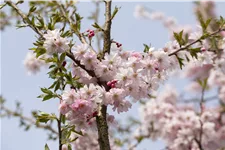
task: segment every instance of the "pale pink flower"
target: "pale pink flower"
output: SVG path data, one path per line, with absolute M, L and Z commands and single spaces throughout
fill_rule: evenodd
M 36 58 L 35 53 L 29 52 L 28 52 L 24 61 L 23 62 L 24 65 L 27 70 L 29 75 L 38 73 L 43 65 L 44 65 L 44 61 L 39 58 Z
M 50 31 L 52 30 L 48 30 L 46 35 L 45 33 L 44 36 L 45 40 L 44 45 L 43 45 L 47 52 L 47 54 L 53 55 L 51 54 L 55 53 L 62 53 L 66 51 L 67 50 L 69 50 L 69 45 L 68 47 L 69 41 L 65 38 L 61 37 L 60 34 L 59 30 L 55 29 L 57 30 Z
M 70 111 L 70 109 L 68 105 L 67 105 L 64 101 L 60 103 L 59 108 L 60 113 L 64 115 L 68 112 Z

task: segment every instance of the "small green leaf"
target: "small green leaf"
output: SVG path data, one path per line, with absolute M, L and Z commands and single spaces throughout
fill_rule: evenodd
M 46 95 L 44 94 L 42 94 L 37 97 L 38 98 L 42 98 Z
M 18 24 L 20 25 L 16 25 L 17 29 L 27 27 L 29 25 L 27 24 Z
M 144 46 L 144 50 L 142 50 L 146 53 L 148 53 L 149 52 L 150 46 L 149 46 L 145 44 L 143 44 Z
M 68 150 L 72 150 L 72 148 L 70 144 L 68 144 Z
M 60 60 L 59 58 L 60 64 L 62 64 L 65 59 L 66 55 L 66 53 L 62 53 L 60 56 Z
M 212 19 L 210 18 L 205 21 L 204 21 L 202 16 L 199 16 L 199 20 L 202 28 L 202 30 L 205 34 L 207 28 L 210 23 Z
M 77 13 L 75 13 L 76 22 L 75 27 L 75 29 L 79 31 L 81 26 L 81 21 L 83 18 Z
M 199 19 L 202 29 L 205 29 L 205 24 L 202 16 L 199 16 Z
M 70 30 L 67 31 L 61 35 L 63 37 L 72 36 L 72 32 L 71 34 Z
M 36 53 L 36 58 L 37 58 L 42 55 L 46 53 L 46 49 L 42 47 L 38 47 L 38 49 L 37 47 L 35 51 Z
M 65 115 L 61 115 L 61 119 L 63 124 L 65 124 L 66 119 Z
M 21 4 L 25 1 L 24 0 L 20 0 L 16 2 L 16 5 Z
M 45 144 L 45 150 L 50 150 L 47 144 Z
M 30 12 L 34 12 L 36 9 L 36 7 L 34 6 L 32 6 L 29 11 Z
M 33 26 L 34 24 L 35 26 L 35 19 L 33 15 L 31 22 Z
M 118 12 L 120 8 L 119 6 L 119 8 L 116 6 L 112 14 L 111 19 L 112 20 Z
M 198 82 L 204 90 L 205 89 L 207 88 L 207 84 L 208 80 L 206 77 L 204 80 L 200 80 L 199 78 Z
M 60 87 L 60 83 L 59 79 L 56 83 L 54 91 L 55 93 Z
M 6 3 L 0 5 L 0 9 L 1 9 L 6 6 Z
M 213 18 L 208 18 L 210 19 L 207 19 L 205 24 L 206 26 L 206 30 L 207 28 L 210 23 L 212 19 Z
M 138 143 L 139 143 L 145 138 L 143 136 L 139 136 L 137 139 Z
M 53 94 L 52 91 L 46 88 L 41 88 L 41 91 L 44 93 L 49 94 Z
M 96 23 L 95 22 L 92 26 L 97 29 L 103 30 L 102 29 L 97 23 Z
M 197 60 L 198 56 L 197 58 L 197 53 L 201 52 L 201 47 L 197 48 L 190 48 L 189 51 L 192 57 L 195 57 Z
M 184 62 L 184 59 L 179 57 L 176 55 L 177 60 L 178 58 L 178 62 L 179 64 L 181 70 L 184 65 L 183 60 Z
M 221 28 L 224 27 L 225 23 L 225 19 L 221 16 L 220 17 L 220 21 L 219 19 L 218 23 Z
M 179 43 L 180 47 L 185 44 L 185 40 L 183 38 L 183 30 L 178 33 L 174 33 L 176 32 L 172 33 L 174 34 L 174 37 L 178 43 Z
M 54 97 L 53 95 L 47 95 L 43 97 L 43 101 L 49 100 L 50 99 Z
M 36 123 L 37 123 L 41 122 L 46 123 L 50 120 L 58 119 L 57 118 L 55 114 L 50 114 L 43 112 L 38 113 L 40 114 L 35 114 L 36 119 Z
M 56 80 L 48 89 L 50 89 L 54 88 L 57 82 Z

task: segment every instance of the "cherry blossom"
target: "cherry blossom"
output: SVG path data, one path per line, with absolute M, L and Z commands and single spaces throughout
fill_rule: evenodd
M 43 46 L 45 47 L 43 48 L 46 48 L 48 54 L 50 54 L 50 55 L 54 53 L 62 53 L 69 49 L 68 43 L 69 44 L 68 40 L 65 38 L 61 37 L 60 32 L 57 28 L 56 30 L 51 30 L 53 31 L 49 30 L 48 29 L 47 34 L 44 34 L 45 41 Z
M 35 54 L 31 52 L 27 53 L 25 60 L 24 59 L 23 63 L 27 70 L 29 75 L 38 73 L 40 70 L 43 65 L 44 67 L 45 62 L 44 64 L 44 61 L 39 58 L 36 58 Z

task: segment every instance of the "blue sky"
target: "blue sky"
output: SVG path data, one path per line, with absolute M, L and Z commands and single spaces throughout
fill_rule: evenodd
M 44 70 L 36 76 L 27 76 L 26 71 L 22 63 L 22 62 L 26 55 L 28 49 L 32 47 L 32 44 L 35 40 L 35 33 L 29 28 L 17 30 L 15 27 L 9 27 L 3 32 L 1 32 L 1 71 L 0 75 L 1 79 L 1 93 L 7 100 L 6 105 L 11 108 L 14 108 L 14 101 L 17 100 L 21 101 L 23 106 L 25 115 L 29 115 L 31 110 L 40 110 L 51 113 L 52 112 L 57 112 L 57 101 L 53 101 L 41 102 L 41 100 L 36 98 L 41 92 L 39 87 L 48 87 L 51 83 L 51 81 L 46 74 L 46 70 Z M 169 39 L 168 33 L 167 31 L 160 22 L 147 20 L 138 20 L 133 17 L 133 12 L 136 5 L 141 3 L 127 2 L 123 2 L 119 3 L 114 3 L 113 5 L 122 6 L 112 25 L 112 38 L 123 44 L 124 49 L 141 51 L 139 50 L 143 50 L 143 43 L 151 43 L 152 46 L 158 48 L 162 47 Z M 32 129 L 27 132 L 17 126 L 20 124 L 18 119 L 11 118 L 12 119 L 5 118 L 1 120 L 1 128 L 0 132 L 1 136 L 1 150 L 38 150 L 43 149 L 46 142 L 47 136 L 45 132 L 39 129 Z M 142 4 L 149 8 L 165 12 L 167 16 L 175 16 L 180 24 L 188 24 L 195 25 L 196 21 L 193 12 L 193 4 L 190 2 L 146 2 Z M 161 150 L 164 146 L 162 142 L 153 142 L 146 140 L 137 148 L 141 150 L 145 149 L 148 150 Z M 94 9 L 94 5 L 85 1 L 85 3 L 79 3 L 78 10 L 82 16 L 87 17 Z M 123 113 L 122 115 L 116 116 L 122 120 L 129 115 L 138 116 L 136 106 L 128 113 Z M 217 14 L 224 16 L 225 3 L 219 3 L 216 5 L 217 9 Z M 84 19 L 82 27 L 83 30 L 90 28 L 93 22 Z M 56 149 L 57 145 L 57 142 L 47 142 L 52 150 Z M 179 87 L 182 88 L 181 84 L 174 81 L 171 82 Z M 21 7 L 25 12 L 28 8 L 27 5 Z M 103 13 L 102 13 L 100 21 L 102 22 L 104 18 Z

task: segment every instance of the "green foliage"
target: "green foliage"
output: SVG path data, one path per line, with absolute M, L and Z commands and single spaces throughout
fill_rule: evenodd
M 0 104 L 4 104 L 5 102 L 5 100 L 1 94 L 0 96 Z
M 0 9 L 4 8 L 6 5 L 6 3 L 0 5 Z
M 47 144 L 45 144 L 45 150 L 50 150 Z
M 143 139 L 144 141 L 144 137 L 142 136 L 138 136 L 136 139 L 138 142 L 139 144 Z
M 115 8 L 111 16 L 111 20 L 114 19 L 114 18 L 118 12 L 120 8 L 120 7 L 115 6 Z
M 198 59 L 197 54 L 197 53 L 201 52 L 201 47 L 197 47 L 199 48 L 189 48 L 188 51 L 190 52 L 191 56 L 196 58 L 197 59 Z
M 181 48 L 181 46 L 186 44 L 185 40 L 183 38 L 183 29 L 181 32 L 177 33 L 174 32 L 173 35 L 174 33 L 174 37 L 179 44 L 180 46 Z
M 119 139 L 115 139 L 114 142 L 115 144 L 121 147 L 123 146 L 123 142 Z
M 35 115 L 36 119 L 36 122 L 37 124 L 41 122 L 42 123 L 46 123 L 51 120 L 57 120 L 57 118 L 55 114 L 49 114 L 41 111 Z
M 69 30 L 66 31 L 60 35 L 63 37 L 72 37 L 72 32 Z
M 207 87 L 208 78 L 207 80 L 207 78 L 202 80 L 199 79 L 198 82 L 200 86 L 204 89 L 208 88 Z
M 28 24 L 19 24 L 15 26 L 18 28 L 16 29 L 23 28 L 29 26 Z
M 74 142 L 77 138 L 78 137 L 76 137 L 72 139 L 71 138 L 71 134 L 74 133 L 78 135 L 82 135 L 81 136 L 83 135 L 81 131 L 79 132 L 78 133 L 75 129 L 75 126 L 71 126 L 67 125 L 63 127 L 62 130 L 62 144 L 65 144 Z
M 27 15 L 29 17 L 31 14 L 32 13 L 37 9 L 34 5 L 32 6 L 31 6 Z
M 68 144 L 67 148 L 69 149 L 67 150 L 72 150 L 72 148 L 71 144 Z
M 41 88 L 41 90 L 44 94 L 39 95 L 38 98 L 42 98 L 43 100 L 44 101 L 49 100 L 53 98 L 58 98 L 56 97 L 60 98 L 60 96 L 58 94 L 54 93 L 50 90 L 46 88 Z
M 212 19 L 211 18 L 206 20 L 205 22 L 202 17 L 199 17 L 200 24 L 202 28 L 203 33 L 207 33 L 207 31 L 206 30 L 210 23 Z
M 62 18 L 59 12 L 54 13 L 50 18 L 50 21 L 47 26 L 49 30 L 54 30 L 55 28 L 56 23 L 60 23 L 62 20 Z
M 151 45 L 149 46 L 145 44 L 142 45 L 144 45 L 144 49 L 143 52 L 148 53 L 150 49 Z
M 221 15 L 219 20 L 217 20 L 217 24 L 218 23 L 220 28 L 223 28 L 225 25 L 225 20 Z
M 42 16 L 38 15 L 36 18 L 38 22 L 37 21 L 36 27 L 40 29 L 45 29 L 45 25 L 44 18 Z
M 104 30 L 96 23 L 95 22 L 92 26 L 97 29 L 102 30 Z
M 184 59 L 179 57 L 179 56 L 176 55 L 176 57 L 178 61 L 180 68 L 181 69 L 182 69 L 184 65 L 183 60 L 184 62 Z
M 75 13 L 75 15 L 76 23 L 70 24 L 71 28 L 76 34 L 79 33 L 79 32 L 81 28 L 81 20 L 84 18 L 82 17 L 77 13 Z

